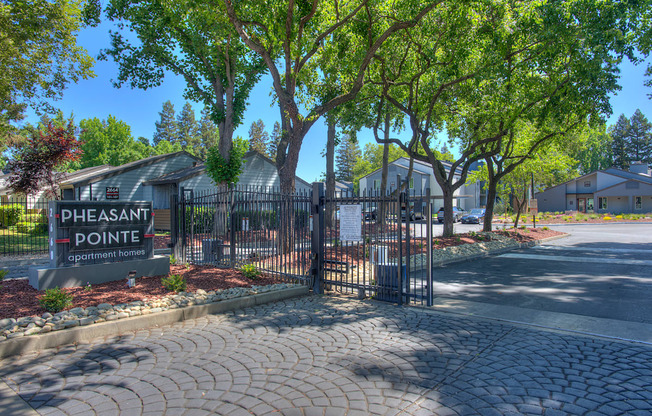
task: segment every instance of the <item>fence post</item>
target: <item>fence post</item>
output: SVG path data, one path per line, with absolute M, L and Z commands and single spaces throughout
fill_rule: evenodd
M 311 210 L 312 224 L 311 253 L 311 273 L 313 277 L 313 292 L 320 295 L 324 292 L 323 269 L 323 251 L 324 247 L 323 243 L 324 217 L 323 212 L 324 202 L 324 184 L 321 182 L 314 182 L 312 185 L 312 197 Z
M 397 267 L 398 275 L 398 304 L 402 306 L 403 300 L 403 289 L 402 274 L 403 270 L 402 259 L 402 212 L 401 214 L 402 205 L 405 201 L 405 193 L 401 189 L 401 179 L 400 175 L 397 175 L 397 221 L 398 251 Z M 407 210 L 406 212 L 406 219 L 407 217 Z
M 236 223 L 237 219 L 234 211 L 236 203 L 235 199 L 236 193 L 236 187 L 230 189 L 231 198 L 230 211 L 230 267 L 235 269 L 236 263 Z
M 426 256 L 427 262 L 427 306 L 432 306 L 433 302 L 433 296 L 432 253 L 432 229 L 433 225 L 432 220 L 433 219 L 432 215 L 431 192 L 430 188 L 426 188 L 426 200 L 427 198 L 426 206 L 427 214 L 426 218 L 427 230 L 426 234 L 427 242 L 427 252 Z
M 181 245 L 180 245 L 178 240 L 179 236 L 179 216 L 178 195 L 174 194 L 170 194 L 170 237 L 171 243 L 170 247 L 172 256 L 176 259 L 180 258 Z
M 186 226 L 187 228 L 186 217 L 186 202 L 185 191 L 184 187 L 180 187 L 180 196 L 181 200 L 179 206 L 179 217 L 181 240 L 181 250 L 179 258 L 182 264 L 186 264 L 187 233 Z

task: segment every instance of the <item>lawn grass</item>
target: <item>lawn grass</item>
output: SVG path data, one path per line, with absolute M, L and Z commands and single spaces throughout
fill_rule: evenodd
M 48 249 L 48 235 L 33 235 L 26 233 L 22 233 L 7 229 L 0 229 L 0 254 L 5 255 L 27 254 L 34 253 L 45 253 Z

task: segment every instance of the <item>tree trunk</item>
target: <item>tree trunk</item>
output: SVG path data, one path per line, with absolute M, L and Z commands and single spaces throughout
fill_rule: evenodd
M 335 122 L 328 119 L 327 141 L 326 154 L 326 194 L 327 200 L 333 201 L 335 195 L 335 183 L 334 162 L 335 140 L 336 125 Z M 325 224 L 325 228 L 333 228 L 335 224 L 335 204 L 332 202 L 326 203 Z
M 452 237 L 454 234 L 454 227 L 453 204 L 453 193 L 449 186 L 441 186 L 443 194 L 444 212 L 443 237 Z
M 492 231 L 492 227 L 493 213 L 494 209 L 497 190 L 497 183 L 494 181 L 488 181 L 487 197 L 487 201 L 486 205 L 484 221 L 483 226 L 483 231 L 488 232 Z
M 292 128 L 288 122 L 284 120 L 284 127 L 283 136 L 278 148 L 277 159 L 277 166 L 283 203 L 281 207 L 281 222 L 279 226 L 279 251 L 282 253 L 288 253 L 294 249 L 293 232 L 295 227 L 294 206 L 292 202 L 295 191 L 295 174 L 298 162 L 299 154 L 303 137 L 300 132 Z
M 385 142 L 383 149 L 382 171 L 381 178 L 381 182 L 380 195 L 382 199 L 387 195 L 388 167 L 389 145 Z M 386 224 L 387 211 L 388 205 L 387 203 L 381 200 L 377 210 L 377 215 L 376 222 L 383 225 Z M 389 123 L 388 123 L 388 117 L 386 120 L 386 128 Z M 388 133 L 386 133 L 386 138 L 388 138 Z

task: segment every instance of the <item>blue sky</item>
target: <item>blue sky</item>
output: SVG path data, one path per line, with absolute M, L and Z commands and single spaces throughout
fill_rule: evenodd
M 65 91 L 62 99 L 53 103 L 56 107 L 61 109 L 66 116 L 74 113 L 76 123 L 83 119 L 97 117 L 105 120 L 110 114 L 130 125 L 133 137 L 143 136 L 151 140 L 163 103 L 167 100 L 171 100 L 178 114 L 186 101 L 183 97 L 184 83 L 182 79 L 173 75 L 168 75 L 160 87 L 147 90 L 132 89 L 127 86 L 117 89 L 112 86 L 111 79 L 117 78 L 117 67 L 113 62 L 97 61 L 94 69 L 96 77 L 68 87 Z M 613 124 L 621 113 L 630 117 L 638 107 L 648 118 L 652 120 L 652 101 L 646 95 L 652 91 L 643 85 L 645 65 L 635 66 L 627 62 L 621 68 L 621 84 L 624 89 L 611 99 L 613 114 L 608 120 L 608 124 Z M 278 107 L 272 104 L 271 92 L 272 88 L 270 77 L 264 77 L 258 85 L 253 89 L 243 123 L 236 131 L 236 134 L 248 139 L 248 130 L 251 123 L 261 118 L 270 134 L 275 121 L 280 121 Z M 325 159 L 321 156 L 326 140 L 326 128 L 322 119 L 315 124 L 306 137 L 301 150 L 297 174 L 301 178 L 310 182 L 317 179 L 325 169 Z M 78 39 L 79 44 L 87 49 L 92 57 L 96 57 L 100 50 L 109 46 L 108 24 L 104 23 L 95 28 L 89 28 L 82 31 Z M 359 136 L 361 148 L 373 139 L 371 132 L 361 132 Z M 36 114 L 29 112 L 26 121 L 34 123 L 38 120 Z M 192 103 L 198 119 L 202 108 L 200 104 Z

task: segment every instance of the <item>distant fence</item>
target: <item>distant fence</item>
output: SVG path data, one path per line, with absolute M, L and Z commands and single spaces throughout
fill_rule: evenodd
M 0 255 L 18 255 L 47 253 L 48 249 L 48 225 L 47 210 L 49 201 L 45 200 L 34 200 L 29 198 L 7 201 L 0 201 Z

